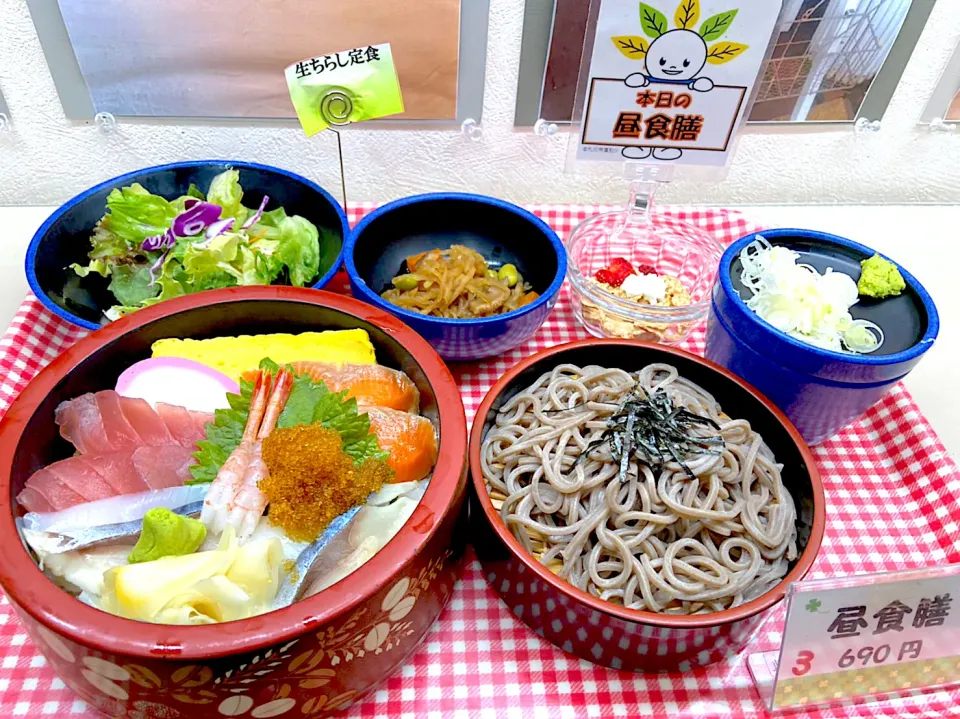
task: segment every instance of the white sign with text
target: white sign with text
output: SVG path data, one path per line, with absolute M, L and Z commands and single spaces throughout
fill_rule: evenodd
M 585 160 L 635 161 L 696 166 L 724 166 L 728 160 L 735 132 L 742 119 L 780 11 L 780 0 L 648 0 L 601 0 L 576 159 Z
M 788 596 L 788 610 L 781 651 L 751 655 L 748 664 L 762 694 L 766 694 L 773 709 L 832 702 L 860 696 L 946 685 L 960 679 L 960 566 L 886 574 L 803 582 L 792 586 Z

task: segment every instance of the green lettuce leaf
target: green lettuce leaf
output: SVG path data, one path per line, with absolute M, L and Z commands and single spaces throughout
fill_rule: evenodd
M 138 265 L 115 265 L 112 269 L 112 277 L 109 288 L 120 304 L 124 306 L 136 306 L 149 299 L 155 298 L 160 291 L 160 287 L 155 283 L 151 286 L 151 280 L 150 265 L 146 264 Z
M 105 278 L 111 274 L 111 266 L 101 259 L 92 259 L 87 266 L 82 266 L 76 263 L 71 264 L 69 267 L 81 278 L 85 277 L 93 271 Z
M 288 216 L 282 207 L 263 214 L 259 222 L 248 230 L 251 237 L 256 239 L 253 245 L 262 249 L 265 255 L 268 242 L 276 247 L 272 256 L 287 268 L 290 284 L 297 286 L 306 286 L 314 280 L 319 271 L 320 253 L 319 231 L 315 225 L 301 216 Z M 273 279 L 280 275 L 279 271 Z
M 157 301 L 161 301 L 174 298 L 188 293 L 189 289 L 189 281 L 179 261 L 169 256 L 164 263 L 160 276 L 157 281 L 160 287 L 160 293 L 157 297 Z
M 250 244 L 249 248 L 255 264 L 255 270 L 256 284 L 271 284 L 281 275 L 284 269 L 284 264 L 279 255 L 279 241 L 262 239 Z M 245 276 L 247 271 L 244 267 Z M 244 284 L 248 284 L 245 280 Z
M 319 235 L 316 226 L 300 216 L 289 216 L 279 222 L 278 257 L 287 267 L 291 284 L 298 287 L 306 286 L 316 277 L 319 266 Z
M 368 414 L 359 414 L 355 398 L 346 399 L 346 391 L 332 394 L 323 382 L 315 382 L 307 375 L 295 375 L 294 382 L 285 406 L 278 419 L 277 426 L 281 428 L 318 423 L 339 432 L 342 438 L 344 451 L 353 458 L 357 465 L 368 459 L 387 459 L 388 453 L 380 449 L 376 436 L 371 433 Z M 193 454 L 198 462 L 190 468 L 193 479 L 188 484 L 214 481 L 219 469 L 240 442 L 248 415 L 253 383 L 241 379 L 241 396 L 228 394 L 231 410 L 216 410 L 214 423 L 207 425 L 206 438 L 198 443 L 199 451 Z M 270 359 L 264 359 L 260 364 L 261 369 L 276 375 L 280 367 Z
M 287 217 L 286 212 L 282 206 L 274 210 L 262 213 L 260 220 L 250 229 L 251 236 L 256 237 L 266 232 L 266 235 L 272 239 L 277 239 L 279 236 L 279 232 L 270 233 L 269 230 L 278 228 L 281 221 Z
M 137 182 L 130 186 L 112 190 L 106 200 L 107 212 L 98 227 L 103 237 L 98 237 L 96 232 L 92 239 L 95 255 L 91 252 L 91 257 L 109 257 L 122 253 L 114 251 L 112 247 L 115 240 L 122 240 L 126 245 L 126 249 L 138 251 L 145 238 L 161 234 L 170 227 L 177 213 L 172 204 L 162 197 L 150 193 Z M 111 245 L 110 254 L 104 254 L 107 249 L 107 245 Z
M 207 192 L 207 201 L 222 207 L 221 218 L 237 218 L 234 227 L 239 228 L 246 217 L 246 211 L 241 204 L 243 192 L 239 182 L 240 172 L 232 169 L 223 172 L 214 177 Z
M 194 243 L 186 244 L 182 259 L 182 267 L 192 292 L 238 285 L 243 277 L 242 272 L 233 266 L 239 255 L 240 236 L 234 233 L 225 233 L 211 240 L 208 244 Z
M 171 201 L 152 194 L 137 183 L 110 192 L 106 201 L 107 209 L 91 236 L 91 247 L 86 264 L 70 264 L 75 278 L 84 278 L 93 272 L 111 280 L 109 287 L 118 303 L 108 311 L 108 316 L 115 317 L 166 299 L 205 290 L 244 285 L 265 285 L 277 282 L 308 286 L 318 274 L 321 257 L 320 234 L 316 226 L 300 216 L 288 216 L 283 207 L 264 213 L 252 228 L 244 231 L 240 226 L 254 211 L 241 205 L 243 194 L 238 170 L 227 170 L 213 178 L 205 199 L 222 207 L 221 217 L 234 217 L 233 229 L 208 242 L 201 236 L 178 239 L 166 258 L 160 275 L 151 287 L 149 269 L 161 255 L 161 251 L 147 252 L 141 249 L 144 239 L 165 233 L 190 198 L 204 199 L 204 193 L 191 184 L 186 194 Z

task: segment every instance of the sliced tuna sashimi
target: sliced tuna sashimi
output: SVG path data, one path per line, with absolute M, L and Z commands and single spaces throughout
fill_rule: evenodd
M 203 412 L 189 411 L 199 431 L 199 436 L 198 440 L 206 438 L 206 427 L 208 423 L 212 423 L 216 415 Z
M 122 397 L 112 390 L 105 390 L 95 394 L 89 393 L 63 403 L 56 410 L 56 419 L 63 437 L 72 443 L 82 455 L 134 449 L 141 446 L 165 446 L 175 442 L 193 450 L 197 441 L 205 437 L 205 424 L 214 418 L 210 414 L 190 411 L 176 405 L 158 404 L 156 410 L 142 399 Z
M 82 455 L 75 459 L 82 459 L 91 470 L 96 473 L 111 487 L 112 491 L 109 496 L 146 491 L 150 489 L 138 472 L 133 460 L 133 453 L 129 450 L 122 450 L 117 452 L 105 453 L 97 455 Z M 84 463 L 78 462 L 77 467 Z
M 114 452 L 71 457 L 52 464 L 34 473 L 27 481 L 24 489 L 18 496 L 18 501 L 30 511 L 53 511 L 63 509 L 97 499 L 181 485 L 190 477 L 189 468 L 193 463 L 192 450 L 175 443 L 160 447 L 141 447 Z
M 124 415 L 120 404 L 126 399 L 111 390 L 98 392 L 95 395 L 103 423 L 105 435 L 114 449 L 121 449 L 127 447 L 141 446 L 144 442 Z
M 106 436 L 95 394 L 88 393 L 62 403 L 55 410 L 55 421 L 60 427 L 61 435 L 75 446 L 82 453 L 90 453 L 110 451 L 114 448 Z
M 140 437 L 143 445 L 148 446 L 161 446 L 175 443 L 174 439 L 167 428 L 166 425 L 147 401 L 139 398 L 129 398 L 123 397 L 120 402 L 124 416 Z
M 55 507 L 47 500 L 45 496 L 32 487 L 26 487 L 17 495 L 17 501 L 29 512 L 50 512 L 55 511 Z
M 133 454 L 133 462 L 149 489 L 161 489 L 173 486 L 183 485 L 186 480 L 190 478 L 189 468 L 195 461 L 192 454 L 194 450 L 176 445 L 171 445 L 166 447 L 142 447 Z
M 32 475 L 27 481 L 24 491 L 18 495 L 18 502 L 28 488 L 40 494 L 55 511 L 86 502 L 83 497 L 72 490 L 67 486 L 54 474 L 42 468 Z M 33 493 L 27 493 L 24 500 L 29 502 Z M 23 505 L 30 509 L 28 504 Z M 71 460 L 62 460 L 66 462 Z
M 156 411 L 166 424 L 168 430 L 178 443 L 193 450 L 197 441 L 205 438 L 203 425 L 213 419 L 211 415 L 204 413 L 194 413 L 180 406 L 157 403 Z M 202 422 L 198 422 L 194 415 L 200 415 L 204 418 Z
M 45 467 L 46 471 L 52 474 L 63 484 L 82 497 L 86 501 L 93 501 L 115 496 L 117 492 L 100 475 L 90 464 L 82 461 L 72 461 L 66 465 L 62 462 L 57 462 Z

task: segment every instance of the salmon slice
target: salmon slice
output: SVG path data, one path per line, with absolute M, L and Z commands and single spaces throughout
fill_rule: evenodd
M 23 502 L 30 502 L 33 497 L 32 493 L 26 491 L 29 489 L 43 497 L 46 501 L 55 511 L 79 504 L 84 503 L 85 499 L 65 485 L 51 472 L 41 469 L 28 479 L 24 490 L 18 496 L 18 502 L 23 497 Z M 30 510 L 30 504 L 24 503 L 25 507 Z
M 29 511 L 50 511 L 62 509 L 98 499 L 182 485 L 190 477 L 189 468 L 193 463 L 192 449 L 175 444 L 159 447 L 141 447 L 107 453 L 75 456 L 54 463 L 34 473 L 27 481 L 17 499 Z
M 430 420 L 422 416 L 389 408 L 364 406 L 359 411 L 367 414 L 370 420 L 371 430 L 377 436 L 380 447 L 390 453 L 386 463 L 395 471 L 393 482 L 398 483 L 414 481 L 424 478 L 431 472 L 437 460 L 438 450 L 436 431 Z
M 379 365 L 352 364 L 348 363 L 340 365 L 329 363 L 304 361 L 290 363 L 296 375 L 307 375 L 316 382 L 322 382 L 333 392 L 347 391 L 347 396 L 355 398 L 360 405 L 365 405 L 390 408 L 403 411 L 416 412 L 419 407 L 419 390 L 405 373 Z M 243 378 L 249 381 L 255 380 L 257 371 L 245 372 Z
M 142 399 L 122 397 L 111 389 L 95 393 L 88 393 L 60 404 L 56 409 L 55 418 L 62 436 L 73 444 L 81 454 L 96 454 L 133 449 L 143 446 L 165 446 L 176 443 L 194 450 L 196 442 L 204 437 L 204 425 L 214 419 L 210 413 L 192 412 L 180 406 L 160 404 L 155 409 Z

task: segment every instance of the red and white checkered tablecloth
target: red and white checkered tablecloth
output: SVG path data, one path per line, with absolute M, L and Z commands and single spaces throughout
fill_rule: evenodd
M 378 689 L 346 712 L 347 717 L 419 717 L 441 719 L 503 717 L 564 718 L 668 715 L 674 718 L 766 716 L 745 665 L 745 654 L 779 647 L 782 611 L 774 612 L 746 652 L 732 662 L 681 674 L 632 674 L 599 667 L 566 654 L 542 640 L 511 615 L 485 581 L 475 560 L 471 560 L 450 602 L 416 654 Z M 860 420 L 814 450 L 823 479 L 827 501 L 827 529 L 813 575 L 817 577 L 891 571 L 960 561 L 956 502 L 960 499 L 960 474 L 908 392 L 899 386 Z M 22 629 L 5 598 L 0 600 L 0 716 L 96 716 L 58 679 Z M 29 295 L 0 343 L 0 413 L 39 370 L 84 333 L 49 314 Z M 498 359 L 455 366 L 469 420 L 489 386 L 516 360 L 543 348 L 586 336 L 573 317 L 565 294 L 539 333 L 525 345 Z M 960 689 L 883 703 L 859 703 L 796 716 L 839 717 L 937 717 L 960 713 Z M 725 243 L 757 228 L 736 212 L 702 208 L 672 207 L 658 209 L 701 227 Z M 563 238 L 581 221 L 607 208 L 593 206 L 532 206 Z M 703 351 L 703 328 L 687 342 L 688 349 Z M 372 205 L 352 205 L 349 217 L 354 224 Z

